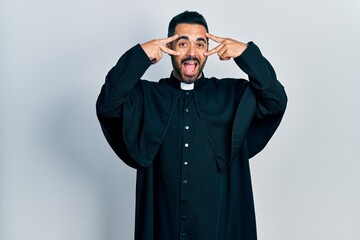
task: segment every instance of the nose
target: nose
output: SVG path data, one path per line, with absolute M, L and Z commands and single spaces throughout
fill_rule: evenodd
M 194 56 L 196 55 L 196 49 L 195 44 L 190 44 L 188 50 L 188 55 L 193 57 Z

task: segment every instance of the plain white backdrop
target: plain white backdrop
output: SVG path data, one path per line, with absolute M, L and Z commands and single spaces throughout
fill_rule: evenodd
M 168 23 L 173 16 L 185 10 L 196 10 L 204 15 L 213 34 L 246 42 L 254 41 L 273 65 L 289 96 L 288 110 L 279 129 L 264 151 L 251 160 L 259 240 L 317 240 L 360 239 L 360 126 L 360 63 L 360 0 L 251 1 L 225 0 L 215 2 L 200 0 L 167 1 L 61 0 L 1 0 L 0 5 L 1 17 L 0 60 L 0 240 L 129 240 L 133 238 L 135 189 L 135 172 L 118 159 L 105 141 L 95 115 L 95 102 L 106 74 L 124 52 L 135 44 L 166 36 Z M 209 58 L 205 71 L 206 76 L 227 77 L 246 77 L 232 61 L 221 62 L 214 56 Z M 171 69 L 170 58 L 166 55 L 163 60 L 149 69 L 143 78 L 156 81 L 160 78 L 169 76 Z

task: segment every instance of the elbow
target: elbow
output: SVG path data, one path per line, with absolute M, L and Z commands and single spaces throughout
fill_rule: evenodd
M 284 112 L 286 110 L 287 106 L 288 98 L 286 93 L 283 87 L 282 88 L 283 90 L 280 95 L 279 93 L 279 98 L 277 102 L 278 102 L 277 105 L 280 112 Z
M 277 87 L 276 91 L 272 91 L 267 93 L 266 95 L 259 98 L 258 97 L 257 110 L 257 114 L 259 118 L 262 118 L 266 116 L 273 115 L 283 114 L 285 111 L 287 107 L 288 98 L 284 89 L 282 85 L 277 85 L 280 87 Z
M 285 91 L 283 87 L 281 85 L 282 91 L 279 91 L 276 98 L 272 100 L 271 107 L 273 109 L 273 113 L 275 114 L 279 114 L 284 113 L 287 107 L 288 98 Z
M 116 108 L 113 104 L 108 104 L 108 102 L 104 101 L 103 100 L 101 95 L 100 95 L 97 100 L 96 105 L 96 113 L 98 118 L 101 119 L 115 117 L 119 115 L 120 110 Z

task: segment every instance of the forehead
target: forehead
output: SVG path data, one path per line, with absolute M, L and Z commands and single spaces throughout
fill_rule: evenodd
M 206 38 L 206 31 L 205 27 L 199 24 L 191 24 L 181 23 L 183 24 L 178 24 L 175 29 L 175 34 L 179 34 L 180 38 L 182 36 L 187 36 L 191 40 L 192 38 L 196 39 L 200 37 L 205 38 Z

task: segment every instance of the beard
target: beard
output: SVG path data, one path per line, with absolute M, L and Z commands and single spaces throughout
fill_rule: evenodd
M 181 78 L 179 80 L 185 83 L 193 83 L 202 75 L 202 71 L 205 65 L 207 58 L 206 58 L 202 64 L 200 61 L 201 60 L 195 57 L 187 57 L 181 60 L 182 61 L 177 61 L 174 56 L 171 56 L 171 57 L 173 68 L 177 76 Z M 191 61 L 196 62 L 195 72 L 193 74 L 189 75 L 186 74 L 184 68 L 184 63 L 188 61 Z

